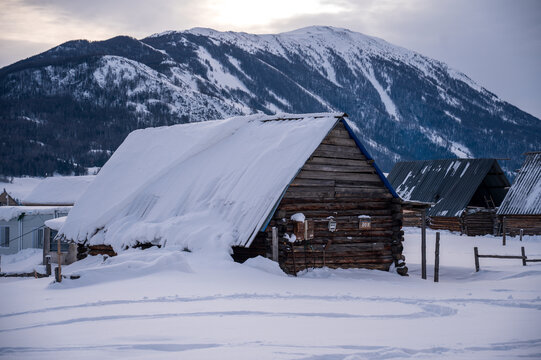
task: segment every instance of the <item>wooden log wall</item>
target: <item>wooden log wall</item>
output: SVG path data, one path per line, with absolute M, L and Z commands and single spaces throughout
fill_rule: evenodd
M 259 235 L 249 250 L 234 249 L 234 257 L 240 259 L 265 254 L 270 257 L 271 228 L 278 227 L 279 240 L 279 264 L 285 272 L 293 274 L 308 268 L 326 266 L 332 268 L 363 268 L 388 270 L 393 262 L 399 267 L 399 272 L 407 273 L 402 252 L 403 247 L 402 214 L 401 200 L 394 198 L 378 176 L 372 164 L 360 151 L 341 121 L 323 141 L 303 167 L 286 192 L 266 230 L 266 235 Z M 284 234 L 294 234 L 294 222 L 289 219 L 296 213 L 303 213 L 307 219 L 314 219 L 314 239 L 299 241 L 292 243 L 284 239 Z M 359 215 L 367 215 L 371 217 L 371 228 L 367 230 L 359 230 Z M 330 216 L 334 217 L 338 227 L 335 232 L 329 232 L 328 225 Z
M 116 256 L 116 253 L 110 245 L 97 245 L 87 246 L 83 244 L 78 244 L 77 249 L 77 261 L 85 258 L 89 255 L 93 256 L 97 255 L 101 255 Z
M 525 235 L 541 235 L 541 215 L 506 215 L 504 220 L 502 216 L 499 221 L 505 221 L 505 225 L 506 233 L 512 236 L 516 236 L 520 234 L 520 229 L 523 229 Z
M 429 228 L 437 230 L 447 230 L 459 232 L 463 232 L 462 222 L 460 217 L 438 217 L 432 216 L 429 220 Z
M 408 203 L 406 203 L 402 206 L 403 218 L 403 226 L 410 227 L 421 227 L 422 223 L 422 215 L 423 211 L 427 211 L 427 206 L 420 205 Z
M 496 234 L 498 223 L 496 213 L 496 209 L 481 209 L 483 210 L 471 211 L 466 211 L 462 219 L 463 225 L 464 233 L 469 236 L 485 235 L 490 234 Z

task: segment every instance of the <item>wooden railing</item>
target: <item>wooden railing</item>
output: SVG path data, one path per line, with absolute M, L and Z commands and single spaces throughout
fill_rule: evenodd
M 525 248 L 521 246 L 521 254 L 520 256 L 508 255 L 480 255 L 478 252 L 478 248 L 474 246 L 474 255 L 476 272 L 480 271 L 479 258 L 486 258 L 509 259 L 522 259 L 523 266 L 527 266 L 527 262 L 541 262 L 541 259 L 528 259 L 525 253 Z

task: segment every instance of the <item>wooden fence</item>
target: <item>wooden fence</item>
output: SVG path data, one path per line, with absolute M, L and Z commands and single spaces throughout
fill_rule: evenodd
M 474 246 L 474 255 L 476 272 L 480 271 L 479 258 L 487 258 L 510 259 L 522 259 L 523 266 L 527 266 L 527 262 L 541 262 L 541 259 L 528 259 L 525 253 L 525 248 L 521 246 L 521 254 L 520 256 L 508 255 L 480 255 L 478 252 L 478 248 Z

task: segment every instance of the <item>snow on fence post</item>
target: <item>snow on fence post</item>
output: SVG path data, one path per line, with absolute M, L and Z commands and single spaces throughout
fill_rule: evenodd
M 278 234 L 277 227 L 272 227 L 272 260 L 278 262 Z
M 439 256 L 440 236 L 440 232 L 436 232 L 435 252 L 434 274 L 434 282 L 439 282 Z
M 520 240 L 522 243 L 523 237 L 523 229 L 520 229 Z
M 426 209 L 422 208 L 421 227 L 421 247 L 422 275 L 422 279 L 427 279 L 426 268 Z
M 478 248 L 476 247 L 474 247 L 474 251 L 475 265 L 476 272 L 479 272 L 480 268 L 479 263 L 479 259 Z

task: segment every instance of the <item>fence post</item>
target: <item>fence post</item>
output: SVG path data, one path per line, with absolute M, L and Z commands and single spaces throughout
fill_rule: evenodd
M 0 256 L 0 273 L 1 271 L 1 254 Z
M 527 261 L 527 258 L 525 252 L 525 248 L 523 247 L 521 247 L 522 259 L 523 266 L 526 266 L 527 264 L 526 259 Z
M 422 217 L 421 230 L 421 249 L 422 275 L 422 279 L 427 279 L 426 268 L 426 209 L 422 208 L 422 214 L 421 219 Z
M 51 266 L 51 255 L 47 255 L 45 256 L 45 260 L 46 272 L 47 276 L 51 276 L 52 271 Z
M 506 223 L 505 221 L 506 217 L 504 216 L 502 221 L 503 221 L 502 229 L 503 233 L 502 240 L 502 245 L 505 246 L 506 246 Z
M 520 229 L 520 240 L 522 243 L 523 237 L 523 229 Z
M 272 260 L 278 262 L 278 234 L 277 227 L 272 227 Z
M 57 247 L 58 265 L 55 269 L 55 274 L 57 283 L 62 281 L 61 272 L 61 264 L 62 260 L 61 251 L 61 244 L 60 237 L 58 237 L 57 242 Z
M 440 232 L 436 232 L 435 254 L 434 273 L 434 282 L 439 282 L 439 256 L 440 236 Z
M 479 262 L 478 248 L 476 247 L 474 247 L 474 254 L 475 264 L 476 272 L 479 272 L 480 269 Z

